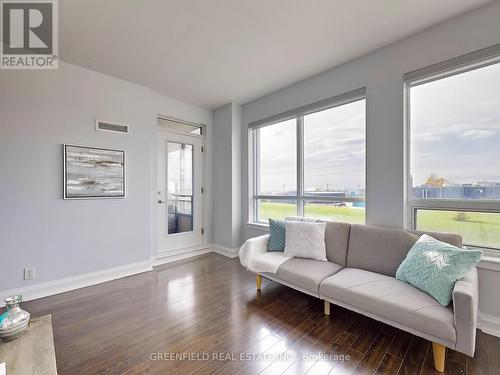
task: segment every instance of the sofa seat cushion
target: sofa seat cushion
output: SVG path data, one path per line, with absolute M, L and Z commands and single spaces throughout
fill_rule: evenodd
M 454 344 L 456 340 L 456 333 L 453 321 L 453 311 L 451 306 L 447 307 L 442 306 L 431 296 L 404 282 L 389 276 L 354 268 L 346 268 L 327 278 L 321 283 L 319 291 L 320 297 L 332 300 L 367 312 L 416 331 L 415 333 L 421 332 Z
M 295 286 L 312 292 L 316 294 L 318 293 L 320 283 L 326 278 L 334 274 L 342 269 L 341 265 L 331 262 L 300 258 L 292 258 L 283 263 L 279 268 L 277 274 L 273 276 Z

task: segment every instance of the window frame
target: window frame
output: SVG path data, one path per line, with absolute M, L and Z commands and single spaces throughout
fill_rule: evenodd
M 424 210 L 470 212 L 500 213 L 500 200 L 483 199 L 476 200 L 441 198 L 413 198 L 412 192 L 411 165 L 411 110 L 410 89 L 414 87 L 486 67 L 491 65 L 500 64 L 500 44 L 484 49 L 418 70 L 404 75 L 404 129 L 405 137 L 404 148 L 405 186 L 404 197 L 405 201 L 404 226 L 409 229 L 417 230 L 417 213 L 419 209 Z M 475 248 L 480 248 L 499 251 L 500 248 L 493 248 L 486 246 L 481 246 L 464 243 L 464 245 Z
M 307 202 L 316 201 L 349 202 L 365 202 L 365 210 L 366 208 L 367 163 L 366 142 L 367 144 L 366 107 L 366 88 L 361 88 L 343 94 L 285 112 L 274 116 L 250 123 L 248 127 L 248 134 L 249 188 L 248 225 L 268 226 L 267 222 L 259 221 L 259 200 L 272 200 L 277 201 L 292 200 L 296 200 L 296 216 L 304 217 L 304 207 Z M 365 185 L 365 195 L 361 197 L 343 196 L 345 197 L 336 197 L 320 194 L 313 195 L 305 193 L 304 188 L 304 117 L 307 115 L 349 104 L 361 100 L 365 100 L 365 161 L 364 165 Z M 296 144 L 296 191 L 295 195 L 267 195 L 258 193 L 259 179 L 259 129 L 268 126 L 295 118 Z

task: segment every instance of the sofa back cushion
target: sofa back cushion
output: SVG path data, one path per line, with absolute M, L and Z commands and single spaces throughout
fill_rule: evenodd
M 328 261 L 333 262 L 340 265 L 344 267 L 346 266 L 347 254 L 351 225 L 346 223 L 334 222 L 327 222 L 325 231 L 325 235 L 326 253 Z
M 447 233 L 433 232 L 429 232 L 409 230 L 408 232 L 412 233 L 418 236 L 419 237 L 424 234 L 427 234 L 436 239 L 440 241 L 445 242 L 451 245 L 461 248 L 463 247 L 462 237 L 461 236 L 457 234 Z
M 395 276 L 397 269 L 405 258 L 408 252 L 413 245 L 424 232 L 412 231 L 396 228 L 391 228 L 376 226 L 352 224 L 350 232 L 346 266 L 349 267 L 362 269 L 390 276 Z M 436 239 L 458 247 L 462 247 L 462 241 L 460 235 L 441 233 L 425 232 Z

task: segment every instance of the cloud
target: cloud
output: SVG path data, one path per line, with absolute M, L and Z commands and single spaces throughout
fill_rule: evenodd
M 460 135 L 462 138 L 469 139 L 482 139 L 494 137 L 496 136 L 496 132 L 492 130 L 478 129 L 471 129 L 464 132 Z
M 295 156 L 296 157 L 294 152 L 279 152 L 275 157 L 276 159 L 281 160 L 295 160 Z
M 427 131 L 419 131 L 418 127 L 417 125 L 414 131 L 414 138 L 419 141 L 426 142 L 434 142 L 448 139 L 452 136 L 464 139 L 482 139 L 495 137 L 500 129 L 500 123 L 497 118 L 497 122 L 486 125 L 481 124 L 479 120 L 478 123 L 464 123 L 444 124 L 431 130 L 425 129 Z
M 440 134 L 432 133 L 422 133 L 424 134 L 419 134 L 415 136 L 416 139 L 423 142 L 434 142 L 439 141 L 443 138 L 442 137 Z

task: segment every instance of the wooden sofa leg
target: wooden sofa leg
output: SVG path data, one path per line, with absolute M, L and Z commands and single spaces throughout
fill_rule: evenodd
M 324 314 L 326 315 L 330 315 L 330 302 L 329 302 L 325 300 L 324 301 Z
M 440 344 L 432 342 L 432 346 L 434 359 L 434 366 L 437 372 L 444 372 L 445 366 L 445 361 L 446 347 Z
M 260 291 L 261 289 L 262 279 L 261 275 L 257 274 L 256 277 L 256 289 Z

